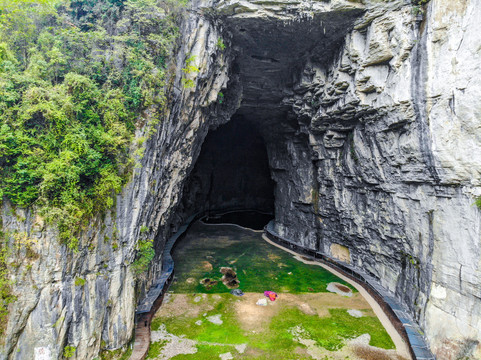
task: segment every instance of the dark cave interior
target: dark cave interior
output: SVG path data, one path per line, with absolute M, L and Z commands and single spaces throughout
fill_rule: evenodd
M 231 121 L 208 134 L 202 146 L 201 152 L 184 189 L 184 206 L 189 212 L 208 211 L 214 211 L 229 209 L 253 209 L 273 213 L 274 205 L 274 183 L 271 178 L 266 147 L 263 138 L 255 124 L 241 116 L 234 116 Z

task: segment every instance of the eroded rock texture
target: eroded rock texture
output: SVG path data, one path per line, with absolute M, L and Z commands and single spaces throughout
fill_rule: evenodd
M 219 207 L 272 207 L 272 197 L 278 232 L 302 244 L 346 260 L 379 278 L 380 282 L 406 304 L 423 329 L 432 348 L 440 359 L 481 358 L 481 264 L 480 211 L 472 204 L 481 191 L 480 94 L 481 0 L 431 0 L 422 21 L 416 21 L 410 1 L 261 1 L 233 0 L 214 3 L 197 1 L 184 22 L 169 113 L 146 143 L 144 155 L 130 182 L 118 198 L 115 211 L 93 222 L 82 238 L 79 253 L 73 253 L 57 243 L 55 231 L 45 225 L 34 213 L 17 210 L 17 216 L 12 215 L 6 203 L 2 214 L 4 230 L 33 239 L 32 247 L 39 256 L 29 257 L 20 249 L 14 270 L 15 291 L 19 299 L 11 308 L 6 340 L 0 358 L 29 359 L 43 346 L 57 359 L 65 345 L 76 346 L 76 359 L 94 359 L 100 347 L 113 349 L 125 345 L 131 337 L 137 299 L 158 273 L 163 243 L 185 216 L 206 208 L 207 199 Z M 264 165 L 251 168 L 265 190 L 258 194 L 249 179 L 233 180 L 231 189 L 221 178 L 234 175 L 241 164 L 236 160 L 222 162 L 223 175 L 213 174 L 212 161 L 228 149 L 229 143 L 215 147 L 195 165 L 209 128 L 223 135 L 222 125 L 235 115 L 234 119 L 253 125 L 251 144 L 266 149 L 271 184 Z M 157 257 L 148 274 L 136 282 L 130 269 L 138 239 L 155 238 Z M 191 55 L 200 72 L 185 74 L 180 70 Z M 228 192 L 244 185 L 249 199 L 241 198 L 242 191 Z M 184 87 L 181 78 L 193 80 L 193 87 Z M 146 130 L 139 129 L 136 137 L 141 138 Z M 226 49 L 218 44 L 221 37 Z

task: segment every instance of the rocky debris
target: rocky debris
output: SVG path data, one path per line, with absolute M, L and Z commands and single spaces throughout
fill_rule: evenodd
M 238 288 L 240 284 L 240 281 L 238 280 L 236 272 L 231 268 L 229 267 L 221 267 L 220 271 L 223 275 L 221 279 L 221 280 L 225 286 L 231 289 Z
M 242 344 L 238 345 L 235 345 L 236 352 L 237 350 L 239 354 L 243 354 L 245 351 L 247 347 L 247 344 Z
M 349 315 L 353 316 L 351 317 L 359 318 L 363 317 L 363 313 L 359 310 L 353 309 L 351 309 L 347 311 Z
M 257 300 L 256 305 L 263 306 L 267 306 L 268 304 L 267 299 L 265 298 L 261 298 L 263 299 L 258 299 L 258 302 Z
M 239 297 L 244 295 L 244 292 L 242 290 L 238 289 L 233 289 L 235 290 L 231 290 L 231 294 L 236 296 L 240 296 Z
M 229 360 L 234 359 L 234 358 L 230 352 L 228 352 L 226 353 L 220 354 L 219 357 L 221 360 Z
M 165 325 L 162 324 L 159 329 L 159 330 L 151 332 L 151 342 L 157 342 L 161 341 L 166 342 L 161 351 L 161 359 L 169 359 L 178 355 L 185 354 L 194 354 L 197 352 L 196 341 L 177 336 L 170 333 L 166 330 Z
M 336 293 L 343 296 L 351 297 L 353 294 L 351 289 L 344 285 L 338 283 L 332 282 L 328 284 L 327 289 L 328 291 Z
M 206 317 L 207 321 L 208 321 L 214 324 L 219 325 L 223 324 L 223 320 L 221 320 L 221 314 L 216 314 L 218 315 L 214 315 Z

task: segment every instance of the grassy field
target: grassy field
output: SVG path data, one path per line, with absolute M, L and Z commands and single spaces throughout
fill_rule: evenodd
M 355 346 L 362 346 L 368 350 L 378 348 L 382 355 L 379 359 L 399 359 L 393 350 L 380 350 L 394 348 L 394 344 L 366 301 L 354 288 L 321 267 L 302 263 L 286 252 L 265 242 L 258 233 L 229 226 L 207 226 L 197 222 L 174 251 L 176 279 L 170 289 L 171 293 L 156 315 L 152 323 L 152 343 L 149 359 L 231 359 L 357 359 Z M 231 267 L 237 274 L 244 296 L 237 297 L 230 294 L 231 289 L 222 283 L 221 267 Z M 326 288 L 331 281 L 348 286 L 352 291 L 352 297 L 347 297 L 328 292 Z M 266 289 L 278 292 L 279 298 L 265 306 L 256 305 Z M 210 288 L 201 284 L 201 280 L 207 278 L 218 283 Z M 351 316 L 348 312 L 351 308 L 361 312 L 363 316 L 358 318 Z M 362 335 L 365 343 L 354 345 L 349 343 Z

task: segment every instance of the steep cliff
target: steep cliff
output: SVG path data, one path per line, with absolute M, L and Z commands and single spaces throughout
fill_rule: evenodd
M 183 21 L 168 113 L 143 145 L 145 151 L 115 206 L 105 217 L 98 217 L 81 236 L 77 253 L 59 244 L 55 228 L 47 225 L 31 210 L 13 209 L 5 201 L 2 213 L 3 231 L 19 244 L 8 262 L 14 279 L 13 290 L 18 300 L 11 304 L 6 337 L 0 358 L 25 359 L 45 350 L 58 359 L 66 345 L 75 347 L 75 359 L 93 359 L 101 348 L 114 349 L 126 345 L 132 334 L 135 307 L 138 299 L 158 273 L 164 242 L 185 216 L 206 208 L 205 199 L 215 199 L 215 207 L 232 207 L 240 193 L 228 190 L 248 180 L 223 184 L 221 193 L 212 183 L 211 159 L 215 157 L 215 143 L 200 148 L 209 131 L 217 128 L 217 139 L 230 130 L 220 126 L 233 118 L 250 123 L 256 135 L 248 144 L 266 151 L 272 185 L 265 175 L 265 166 L 251 168 L 267 193 L 272 190 L 277 232 L 300 243 L 336 257 L 340 254 L 354 265 L 374 275 L 405 304 L 419 322 L 434 352 L 442 359 L 481 358 L 481 266 L 480 211 L 472 204 L 481 193 L 480 118 L 481 73 L 479 67 L 481 2 L 477 0 L 431 1 L 418 21 L 410 1 L 240 1 L 195 2 Z M 148 273 L 136 280 L 132 270 L 137 240 L 154 239 L 156 256 Z M 241 205 L 268 208 L 272 196 L 256 194 L 255 189 L 246 185 L 250 199 Z M 235 175 L 238 161 L 222 161 L 223 174 Z M 136 139 L 144 138 L 147 127 L 136 130 Z M 146 123 L 154 109 L 145 113 Z

